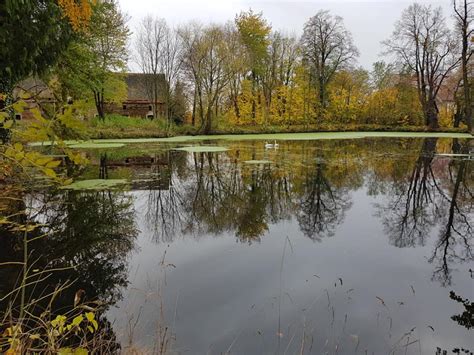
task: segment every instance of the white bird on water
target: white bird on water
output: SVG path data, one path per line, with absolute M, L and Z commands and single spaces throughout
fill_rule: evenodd
M 265 144 L 265 148 L 268 149 L 275 148 L 276 150 L 279 146 L 279 145 L 276 141 L 276 139 L 273 144 L 269 143 L 266 140 Z

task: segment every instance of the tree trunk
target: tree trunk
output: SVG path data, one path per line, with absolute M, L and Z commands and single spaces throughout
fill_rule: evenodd
M 193 100 L 192 111 L 192 125 L 193 127 L 195 126 L 196 108 L 196 104 L 197 96 L 196 87 L 194 90 Z
M 94 92 L 94 94 L 95 104 L 98 116 L 101 120 L 104 120 L 105 117 L 104 108 L 103 91 L 102 93 L 97 91 L 98 92 Z
M 431 100 L 429 100 L 427 104 L 426 115 L 426 121 L 427 125 L 429 128 L 434 130 L 439 128 L 438 115 L 438 111 L 436 103 L 432 98 Z
M 240 119 L 240 110 L 238 104 L 238 90 L 234 87 L 236 87 L 235 83 L 232 87 L 231 85 L 231 90 L 232 102 L 237 119 Z
M 154 85 L 153 100 L 154 100 L 152 104 L 153 112 L 153 119 L 158 119 L 158 89 L 158 77 L 155 77 L 154 80 Z
M 206 134 L 210 133 L 212 126 L 212 109 L 213 109 L 212 105 L 209 105 L 209 106 L 206 113 L 205 121 L 203 127 L 203 132 Z
M 326 97 L 324 84 L 324 80 L 322 76 L 323 75 L 320 75 L 319 82 L 319 98 L 321 106 L 323 109 L 326 108 Z
M 256 92 L 256 74 L 254 70 L 252 72 L 252 118 L 254 121 L 255 124 L 256 114 L 256 102 L 255 98 Z
M 468 74 L 468 64 L 469 58 L 471 54 L 469 48 L 469 41 L 471 40 L 469 37 L 469 25 L 468 18 L 469 16 L 468 1 L 464 0 L 464 17 L 462 20 L 462 66 L 461 64 L 463 82 L 464 110 L 464 119 L 468 128 L 469 132 L 473 133 L 472 116 L 472 103 L 470 91 L 470 86 Z
M 467 68 L 467 64 L 463 62 L 462 68 L 463 74 L 463 79 L 464 109 L 464 118 L 465 122 L 468 127 L 469 132 L 473 132 L 472 115 L 472 106 L 470 90 L 470 84 L 468 78 Z
M 239 109 L 237 96 L 234 96 L 233 101 L 235 114 L 236 114 L 237 119 L 240 119 L 240 109 Z

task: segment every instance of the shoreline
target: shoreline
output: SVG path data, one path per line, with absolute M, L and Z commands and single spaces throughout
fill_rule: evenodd
M 190 126 L 174 127 L 168 132 L 158 128 L 155 130 L 136 128 L 101 128 L 97 127 L 89 129 L 87 138 L 91 140 L 102 139 L 129 139 L 152 138 L 168 138 L 182 136 L 205 136 L 228 135 L 251 135 L 274 134 L 301 133 L 362 133 L 366 132 L 381 133 L 397 132 L 410 133 L 449 133 L 473 135 L 464 128 L 452 128 L 442 127 L 436 130 L 431 130 L 424 126 L 390 126 L 368 125 L 333 125 L 329 126 L 315 125 L 310 125 L 306 126 L 269 126 L 265 127 L 251 126 L 246 126 L 223 128 L 217 128 L 208 133 L 201 133 L 198 128 Z

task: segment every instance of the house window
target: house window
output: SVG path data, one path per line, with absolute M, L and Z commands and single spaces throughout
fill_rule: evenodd
M 124 103 L 122 107 L 124 111 L 125 110 L 127 109 L 127 105 L 125 104 Z
M 22 119 L 22 115 L 20 114 L 15 114 L 15 120 L 21 120 Z

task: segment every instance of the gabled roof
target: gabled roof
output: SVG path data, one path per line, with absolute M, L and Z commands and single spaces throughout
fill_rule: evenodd
M 36 77 L 28 77 L 17 84 L 13 90 L 13 94 L 14 98 L 19 98 L 24 95 L 31 99 L 38 100 L 46 100 L 50 101 L 55 99 L 54 95 L 52 91 L 45 82 L 40 79 Z
M 127 101 L 152 101 L 153 99 L 152 94 L 153 90 L 152 89 L 155 81 L 154 79 L 158 76 L 158 101 L 163 101 L 163 96 L 165 87 L 165 78 L 164 74 L 158 74 L 157 76 L 153 74 L 135 73 L 126 73 L 125 76 L 125 81 L 127 85 Z

